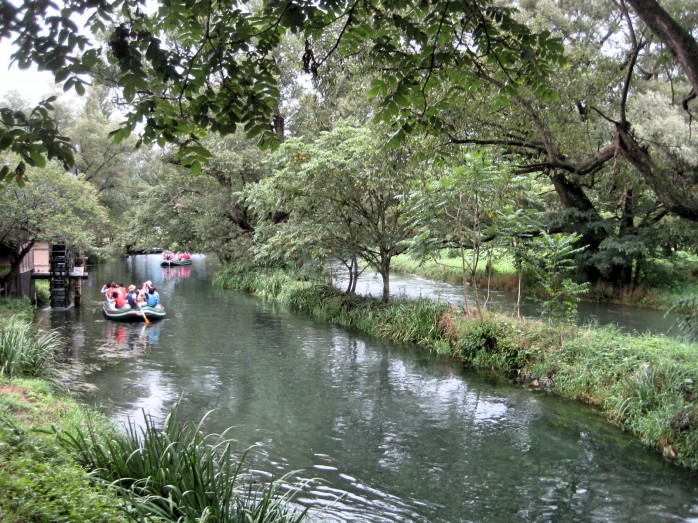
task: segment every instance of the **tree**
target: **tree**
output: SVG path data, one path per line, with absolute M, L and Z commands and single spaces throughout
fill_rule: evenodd
M 211 159 L 203 168 L 202 176 L 192 176 L 191 172 L 181 166 L 173 154 L 166 153 L 145 166 L 143 183 L 147 186 L 138 194 L 130 227 L 135 233 L 132 238 L 137 246 L 144 249 L 157 245 L 215 254 L 224 262 L 252 257 L 248 250 L 257 224 L 240 194 L 247 185 L 255 183 L 268 175 L 269 169 L 264 159 L 266 154 L 260 151 L 252 141 L 246 139 L 241 132 L 225 137 L 211 135 L 205 139 L 205 145 L 211 152 Z
M 472 288 L 475 305 L 478 314 L 481 318 L 483 314 L 475 276 L 484 246 L 494 240 L 497 235 L 495 222 L 498 212 L 515 203 L 514 185 L 505 171 L 503 161 L 499 167 L 482 150 L 462 154 L 453 158 L 450 165 L 445 166 L 443 171 L 434 173 L 419 190 L 419 196 L 411 211 L 412 220 L 418 235 L 411 240 L 411 251 L 421 257 L 439 258 L 444 249 L 456 249 L 461 260 L 463 295 L 466 313 L 470 314 L 468 287 Z
M 534 275 L 538 294 L 537 298 L 542 304 L 543 313 L 547 318 L 548 322 L 551 326 L 553 321 L 572 322 L 576 319 L 578 296 L 589 289 L 589 284 L 574 282 L 573 277 L 575 269 L 574 258 L 583 247 L 574 247 L 580 238 L 578 235 L 549 235 L 543 230 L 541 234 L 534 240 L 525 256 L 525 263 Z
M 267 233 L 260 255 L 266 259 L 284 257 L 296 261 L 302 257 L 322 261 L 331 255 L 345 261 L 360 258 L 376 269 L 383 279 L 383 300 L 388 302 L 390 294 L 390 268 L 392 258 L 405 249 L 403 242 L 412 232 L 405 218 L 411 204 L 406 190 L 411 179 L 417 178 L 417 166 L 408 164 L 409 152 L 405 149 L 386 150 L 376 142 L 381 130 L 360 126 L 350 121 L 338 125 L 330 131 L 322 133 L 310 143 L 295 139 L 288 140 L 279 150 L 276 170 L 273 176 L 250 189 L 249 198 L 259 216 L 271 216 L 281 210 L 288 213 L 288 219 Z
M 107 220 L 105 211 L 99 204 L 95 189 L 78 177 L 67 175 L 61 165 L 56 162 L 50 162 L 44 169 L 32 168 L 26 172 L 25 182 L 21 187 L 15 184 L 10 185 L 0 192 L 0 244 L 10 252 L 15 253 L 11 260 L 10 271 L 0 279 L 0 285 L 5 286 L 17 272 L 22 261 L 36 241 L 64 241 L 76 248 L 83 250 L 95 247 L 98 240 L 99 231 L 104 229 Z M 1 157 L 4 162 L 7 158 Z
M 637 62 L 637 58 L 647 41 L 641 34 L 636 35 L 629 16 L 627 16 L 633 44 L 633 54 L 628 66 L 627 82 L 624 86 L 620 116 L 615 125 L 618 136 L 618 147 L 620 154 L 634 166 L 644 177 L 662 203 L 675 214 L 698 222 L 698 178 L 696 165 L 675 157 L 668 165 L 653 156 L 646 145 L 632 133 L 631 123 L 627 118 L 624 105 L 630 89 L 630 85 Z M 698 90 L 698 44 L 693 36 L 668 14 L 655 0 L 628 0 L 628 2 L 651 30 L 669 50 L 679 63 L 692 87 L 679 104 L 687 111 L 689 102 L 695 98 Z
M 550 213 L 546 222 L 547 232 L 582 233 L 581 243 L 587 247 L 580 259 L 589 281 L 607 280 L 620 285 L 637 281 L 639 261 L 654 250 L 660 230 L 669 218 L 670 207 L 657 200 L 656 193 L 632 165 L 624 161 L 617 149 L 616 131 L 611 117 L 621 112 L 629 58 L 633 52 L 632 40 L 622 10 L 606 2 L 577 3 L 564 0 L 532 0 L 522 3 L 522 16 L 534 27 L 547 29 L 565 41 L 568 66 L 555 71 L 557 90 L 552 92 L 534 89 L 524 83 L 513 83 L 484 69 L 476 89 L 466 75 L 459 75 L 452 69 L 448 82 L 442 82 L 429 91 L 430 127 L 438 136 L 463 147 L 492 146 L 518 164 L 517 172 L 541 179 L 547 178 L 557 198 L 543 197 L 541 201 Z M 636 135 L 653 144 L 653 158 L 667 166 L 672 163 L 671 152 L 685 165 L 692 165 L 690 125 L 676 107 L 669 106 L 664 99 L 672 86 L 668 81 L 643 80 L 636 70 L 632 102 L 627 107 L 628 118 L 634 122 Z M 643 50 L 643 71 L 660 70 L 664 62 L 657 63 L 657 50 L 646 46 Z M 407 124 L 423 119 L 424 109 L 414 108 L 411 113 L 400 114 Z
M 135 139 L 124 140 L 117 145 L 109 135 L 119 125 L 110 120 L 110 112 L 105 100 L 106 92 L 104 88 L 96 86 L 89 90 L 83 109 L 67 132 L 75 149 L 75 164 L 72 172 L 83 175 L 83 179 L 95 187 L 101 204 L 110 211 L 115 224 L 121 221 L 125 214 L 133 212 L 134 196 L 137 191 L 136 175 L 139 164 L 145 160 L 135 149 Z
M 379 1 L 263 2 L 258 9 L 238 0 L 225 0 L 213 3 L 161 3 L 154 12 L 138 0 L 70 0 L 59 11 L 49 2 L 2 3 L 0 39 L 14 38 L 15 58 L 21 69 L 33 63 L 54 74 L 55 80 L 83 95 L 88 81 L 85 76 L 104 58 L 116 67 L 115 82 L 130 110 L 115 138 L 121 141 L 143 124 L 139 139 L 151 143 L 178 143 L 180 160 L 197 173 L 209 154 L 199 142 L 207 129 L 223 135 L 235 132 L 242 123 L 249 138 L 260 137 L 261 145 L 268 146 L 275 141 L 274 116 L 279 104 L 278 67 L 273 54 L 286 32 L 301 35 L 305 41 L 303 68 L 315 75 L 334 53 L 349 55 L 361 49 L 395 66 L 373 90 L 386 96 L 385 115 L 392 119 L 404 105 L 422 105 L 427 91 L 447 77 L 446 72 L 458 60 L 472 82 L 477 83 L 480 69 L 499 69 L 515 82 L 525 78 L 528 85 L 541 86 L 549 71 L 547 65 L 559 50 L 546 32 L 536 36 L 516 20 L 512 11 L 481 0 L 477 2 L 451 2 L 447 0 L 426 3 L 410 0 L 397 6 Z M 41 144 L 30 148 L 14 131 L 24 124 L 13 119 L 11 112 L 3 111 L 1 115 L 9 130 L 0 135 L 2 149 L 14 147 L 23 160 L 13 170 L 19 174 L 25 162 L 36 162 L 36 154 L 50 154 L 71 162 L 69 149 L 58 135 L 39 125 L 28 127 L 26 134 L 44 133 Z M 72 20 L 85 16 L 93 34 L 104 34 L 105 48 L 97 48 Z M 405 125 L 398 132 L 401 137 L 409 130 Z M 465 57 L 454 51 L 467 48 Z M 44 117 L 39 110 L 37 123 Z

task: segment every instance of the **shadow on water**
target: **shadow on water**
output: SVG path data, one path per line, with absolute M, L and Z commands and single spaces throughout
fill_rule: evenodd
M 197 421 L 210 410 L 203 430 L 219 433 L 229 427 L 241 450 L 255 445 L 251 465 L 259 476 L 277 477 L 291 470 L 299 470 L 299 478 L 316 478 L 301 496 L 301 502 L 324 508 L 313 520 L 332 522 L 670 521 L 698 521 L 698 478 L 672 466 L 583 406 L 492 381 L 488 376 L 464 372 L 454 363 L 407 347 L 384 343 L 303 317 L 246 295 L 212 288 L 207 281 L 208 260 L 197 256 L 186 277 L 161 270 L 158 256 L 148 255 L 91 268 L 83 306 L 65 311 L 45 311 L 39 319 L 43 326 L 60 327 L 65 333 L 73 383 L 82 378 L 81 398 L 103 410 L 113 421 L 142 420 L 141 408 L 162 421 L 174 402 L 182 398 L 180 416 Z M 168 318 L 152 325 L 115 323 L 101 317 L 99 288 L 108 278 L 133 284 L 152 279 L 162 297 Z

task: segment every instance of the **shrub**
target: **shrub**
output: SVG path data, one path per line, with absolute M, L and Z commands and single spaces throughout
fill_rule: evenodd
M 50 301 L 50 282 L 47 280 L 37 280 L 35 283 L 35 291 L 34 302 L 36 306 L 42 306 L 47 305 Z
M 455 345 L 458 354 L 463 360 L 476 367 L 502 370 L 507 372 L 514 371 L 522 367 L 526 358 L 526 353 L 518 339 L 517 331 L 512 323 L 503 321 L 491 314 L 482 319 L 471 318 L 462 320 L 457 323 L 456 331 L 457 341 Z

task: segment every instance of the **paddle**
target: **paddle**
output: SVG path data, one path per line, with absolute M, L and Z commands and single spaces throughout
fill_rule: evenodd
M 139 308 L 142 314 L 146 325 L 150 325 L 150 322 L 142 308 L 141 303 L 139 302 L 137 302 Z

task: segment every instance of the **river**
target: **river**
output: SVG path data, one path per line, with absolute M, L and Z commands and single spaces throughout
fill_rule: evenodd
M 132 257 L 90 268 L 80 308 L 42 311 L 37 320 L 43 327 L 58 327 L 65 333 L 72 372 L 65 379 L 83 401 L 98 407 L 114 421 L 141 420 L 143 409 L 161 421 L 173 403 L 181 399 L 181 418 L 198 420 L 210 410 L 203 429 L 218 433 L 229 427 L 241 450 L 255 445 L 250 464 L 256 473 L 276 477 L 295 469 L 298 478 L 315 478 L 298 501 L 315 507 L 312 521 L 347 522 L 664 521 L 698 521 L 698 476 L 667 463 L 583 405 L 500 383 L 488 376 L 464 371 L 453 362 L 403 346 L 385 343 L 334 327 L 240 293 L 215 289 L 209 284 L 210 260 L 197 255 L 191 267 L 161 269 L 158 255 Z M 161 295 L 169 317 L 152 325 L 114 323 L 101 317 L 101 285 L 108 280 L 137 284 L 152 279 Z
M 615 304 L 585 301 L 579 301 L 577 309 L 577 324 L 615 325 L 621 330 L 627 332 L 673 335 L 679 335 L 680 331 L 674 327 L 679 315 L 654 309 Z M 463 290 L 461 286 L 408 274 L 392 273 L 390 279 L 391 297 L 406 297 L 412 299 L 423 297 L 440 300 L 453 305 L 463 304 Z M 358 281 L 356 290 L 357 294 L 380 298 L 382 294 L 382 280 L 379 274 L 368 269 L 363 272 Z M 517 297 L 515 293 L 505 291 L 491 290 L 487 304 L 488 309 L 515 314 Z M 521 314 L 528 317 L 541 319 L 542 315 L 540 305 L 530 297 L 522 301 Z M 333 266 L 333 282 L 339 289 L 345 289 L 347 284 L 346 270 L 339 266 Z M 479 288 L 480 303 L 485 304 L 487 288 Z M 469 290 L 469 304 L 474 307 L 472 290 Z

